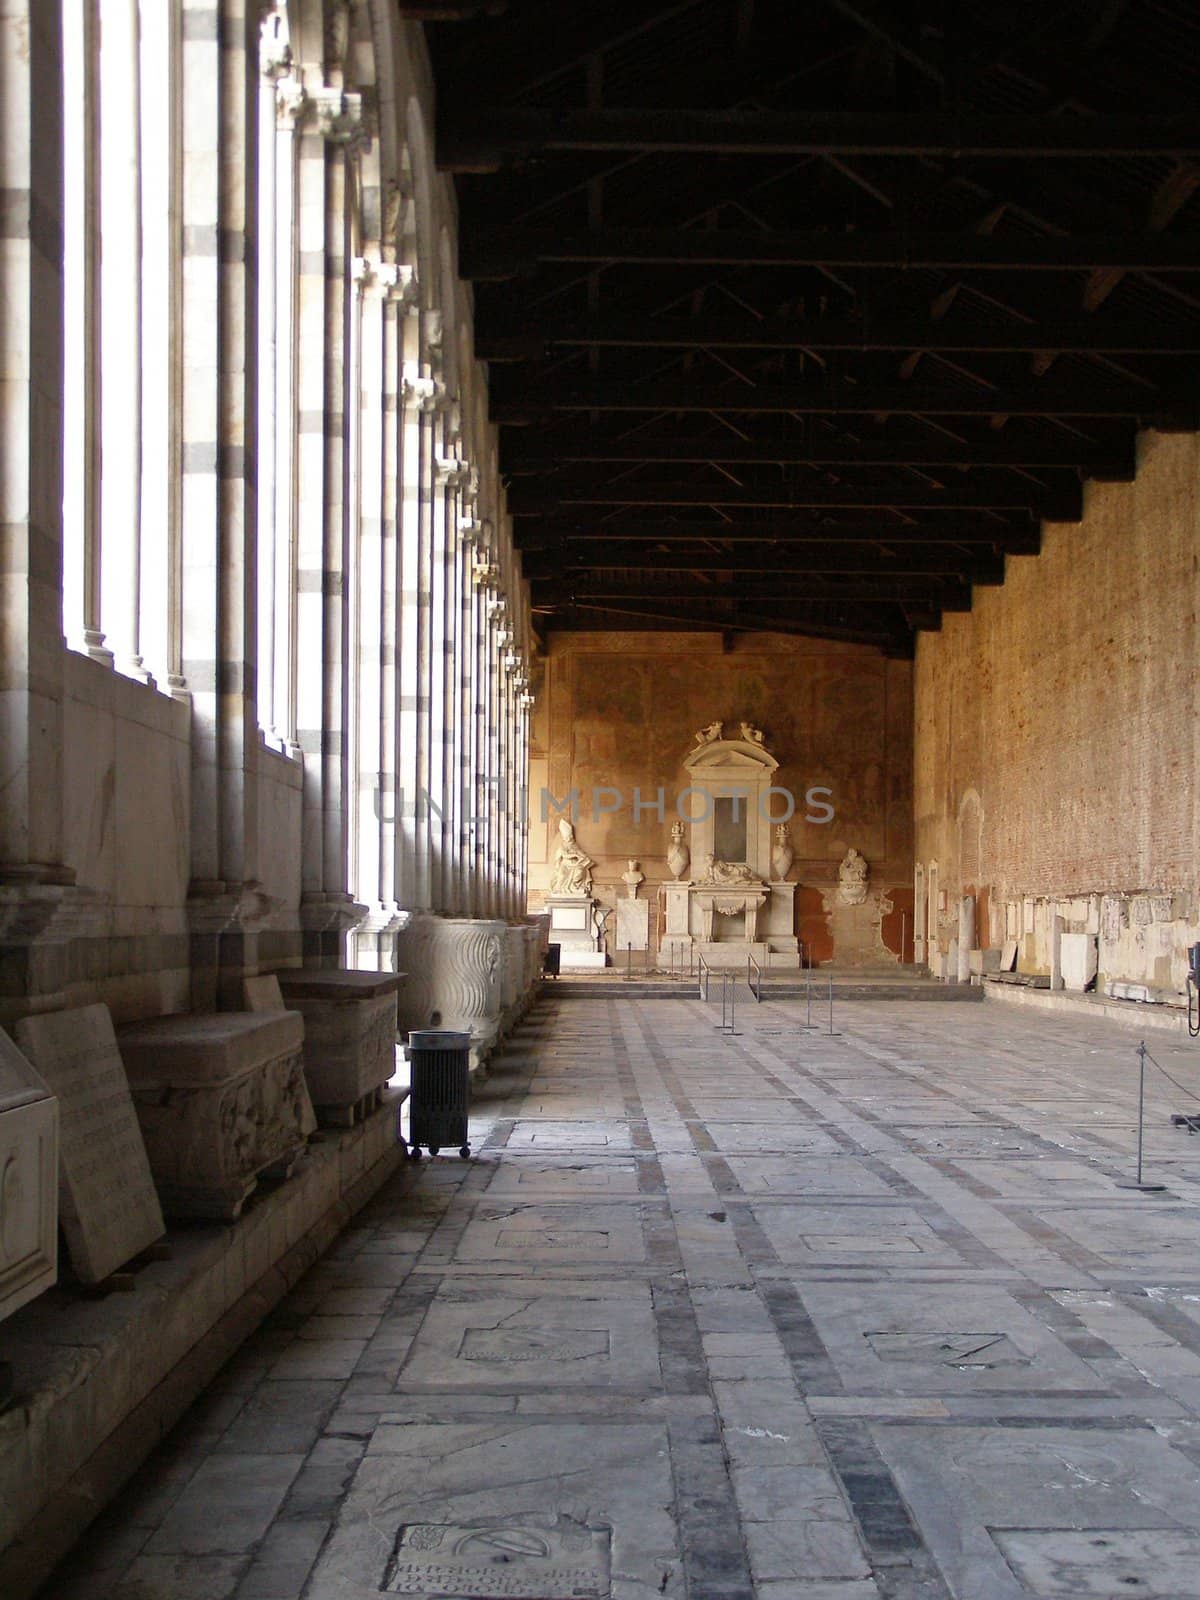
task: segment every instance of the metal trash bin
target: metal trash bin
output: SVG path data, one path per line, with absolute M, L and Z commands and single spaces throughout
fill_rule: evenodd
M 408 1054 L 411 1070 L 409 1106 L 409 1157 L 417 1160 L 423 1145 L 435 1157 L 442 1146 L 459 1146 L 460 1157 L 469 1158 L 468 1123 L 470 1033 L 449 1030 L 413 1030 L 408 1037 Z

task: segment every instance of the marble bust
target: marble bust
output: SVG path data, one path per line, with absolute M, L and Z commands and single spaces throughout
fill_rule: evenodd
M 622 880 L 626 884 L 629 898 L 636 899 L 640 885 L 645 881 L 645 875 L 641 872 L 639 862 L 631 858 L 628 862 L 628 869 L 622 876 Z
M 550 894 L 589 896 L 592 891 L 592 871 L 594 863 L 581 848 L 575 838 L 574 826 L 568 818 L 562 817 L 559 821 L 559 842 L 553 857 L 550 887 Z

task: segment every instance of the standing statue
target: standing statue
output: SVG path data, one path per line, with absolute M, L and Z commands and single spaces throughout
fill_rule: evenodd
M 671 840 L 666 859 L 673 877 L 677 882 L 686 872 L 690 862 L 690 852 L 686 842 L 685 825 L 681 819 L 672 823 Z
M 640 885 L 645 881 L 644 875 L 640 870 L 638 860 L 630 859 L 628 863 L 628 869 L 622 876 L 622 880 L 626 883 L 629 899 L 636 899 Z
M 595 864 L 580 847 L 575 838 L 574 826 L 568 818 L 561 817 L 559 823 L 560 840 L 553 858 L 550 888 L 550 893 L 579 896 L 590 896 L 592 889 L 592 869 Z
M 863 904 L 867 897 L 867 884 L 869 869 L 867 861 L 854 847 L 848 849 L 839 867 L 838 878 L 838 902 L 843 906 L 849 907 Z

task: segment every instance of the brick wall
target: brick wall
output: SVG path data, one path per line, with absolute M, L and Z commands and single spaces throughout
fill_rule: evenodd
M 1013 927 L 1013 905 L 1029 898 L 1050 901 L 1106 895 L 1175 894 L 1177 921 L 1190 926 L 1200 853 L 1200 817 L 1195 796 L 1198 749 L 1197 603 L 1200 598 L 1200 438 L 1148 434 L 1141 439 L 1137 479 L 1130 485 L 1089 485 L 1082 524 L 1046 525 L 1040 558 L 1010 558 L 1003 588 L 976 590 L 971 614 L 946 618 L 942 632 L 920 636 L 915 670 L 914 799 L 917 861 L 938 863 L 940 885 L 952 910 L 960 892 L 985 890 L 990 900 L 992 941 L 1026 930 Z

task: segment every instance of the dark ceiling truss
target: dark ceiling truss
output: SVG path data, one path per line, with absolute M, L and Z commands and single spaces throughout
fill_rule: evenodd
M 692 521 L 682 522 L 666 517 L 650 522 L 631 521 L 623 515 L 607 521 L 601 516 L 584 524 L 568 516 L 549 517 L 522 526 L 521 546 L 527 552 L 561 552 L 564 557 L 581 546 L 616 548 L 649 545 L 745 545 L 768 553 L 778 546 L 797 552 L 801 546 L 837 544 L 845 553 L 857 546 L 873 546 L 880 551 L 913 552 L 917 546 L 978 546 L 1014 554 L 1035 555 L 1040 552 L 1040 522 L 1034 517 L 981 515 L 976 517 L 912 514 L 891 510 L 868 521 L 813 520 L 778 513 L 756 519 Z M 631 556 L 629 564 L 638 567 L 642 562 Z
M 673 0 L 507 0 L 433 0 L 411 12 L 467 19 L 429 30 L 439 94 L 438 160 L 458 177 L 462 271 L 475 282 L 477 352 L 492 364 L 491 406 L 540 624 L 546 627 L 774 628 L 909 653 L 914 632 L 962 605 L 973 585 L 1001 581 L 1006 557 L 1038 552 L 1041 520 L 1077 519 L 1087 480 L 1131 481 L 1139 427 L 1194 428 L 1200 423 L 1200 24 L 1190 0 L 964 0 L 934 9 L 888 0 Z
M 903 270 L 924 267 L 963 271 L 1037 273 L 1108 270 L 1200 273 L 1200 238 L 1152 234 L 1001 237 L 997 235 L 905 230 L 783 233 L 743 232 L 731 229 L 607 229 L 571 235 L 551 229 L 491 228 L 468 239 L 459 262 L 465 278 L 482 281 L 511 279 L 534 263 L 676 266 L 881 268 Z
M 637 385 L 613 382 L 584 383 L 564 378 L 510 383 L 504 371 L 493 375 L 491 416 L 503 424 L 530 425 L 555 412 L 639 412 L 744 415 L 890 415 L 962 418 L 1020 415 L 1025 417 L 1142 420 L 1148 424 L 1192 430 L 1200 413 L 1200 383 L 1191 381 L 1180 391 L 1160 396 L 1134 385 L 1104 387 L 1082 380 L 1074 384 L 1029 382 L 1007 388 L 907 386 L 901 383 L 810 382 L 792 387 L 690 383 L 681 378 Z
M 574 348 L 779 350 L 840 351 L 911 351 L 917 349 L 997 354 L 1054 352 L 1147 355 L 1200 354 L 1200 317 L 1158 327 L 1139 320 L 1084 319 L 961 325 L 903 316 L 873 319 L 868 323 L 834 318 L 774 319 L 716 314 L 702 320 L 677 316 L 651 318 L 611 313 L 604 317 L 545 315 L 531 319 L 514 314 L 488 316 L 476 345 L 482 358 L 494 362 L 537 360 L 555 346 Z
M 929 432 L 924 438 L 841 436 L 804 437 L 797 427 L 790 437 L 740 439 L 727 432 L 688 438 L 677 423 L 662 437 L 608 437 L 594 429 L 557 434 L 514 434 L 506 456 L 506 468 L 513 478 L 550 472 L 569 464 L 689 466 L 716 463 L 735 469 L 753 465 L 865 467 L 879 465 L 911 466 L 923 472 L 952 468 L 1022 468 L 1028 471 L 1059 469 L 1101 479 L 1132 481 L 1134 470 L 1133 440 L 1128 430 L 1104 445 L 1070 437 L 1018 436 L 1014 428 L 963 443 L 943 433 Z
M 450 172 L 487 173 L 507 161 L 554 153 L 610 153 L 764 156 L 821 155 L 895 157 L 1062 159 L 1192 155 L 1200 149 L 1200 115 L 1083 116 L 966 114 L 946 115 L 621 108 L 569 111 L 454 104 L 452 113 L 438 127 L 438 163 Z
M 1078 522 L 1082 514 L 1082 484 L 1076 480 L 1055 488 L 1025 480 L 979 487 L 919 483 L 879 485 L 873 488 L 782 483 L 772 488 L 719 484 L 626 482 L 603 486 L 525 480 L 511 489 L 509 506 L 514 516 L 522 517 L 575 508 L 618 507 L 723 508 L 735 513 L 751 509 L 807 509 L 829 507 L 858 511 L 894 508 L 972 510 L 1017 507 L 1057 522 Z

